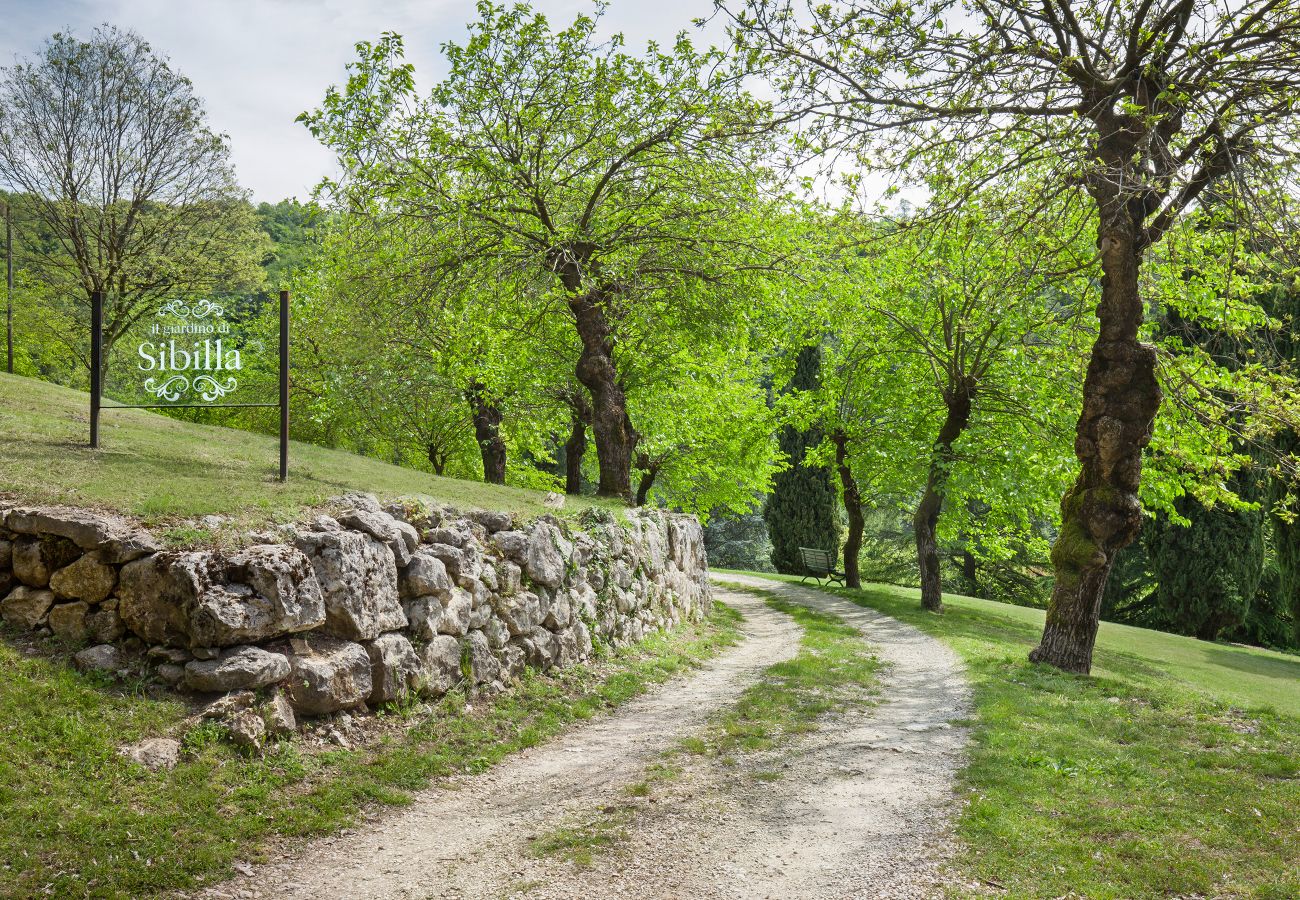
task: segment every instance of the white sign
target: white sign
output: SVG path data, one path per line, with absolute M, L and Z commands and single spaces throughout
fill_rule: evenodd
M 238 386 L 237 374 L 242 368 L 241 350 L 231 344 L 229 324 L 223 320 L 225 308 L 205 299 L 190 306 L 179 300 L 170 300 L 156 312 L 157 321 L 147 329 L 147 339 L 139 343 L 137 369 L 151 374 L 143 383 L 143 388 L 157 399 L 168 402 L 197 398 L 210 403 L 236 390 Z

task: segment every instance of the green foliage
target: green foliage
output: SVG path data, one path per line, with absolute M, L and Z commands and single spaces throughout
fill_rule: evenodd
M 465 356 L 456 373 L 483 381 L 516 421 L 515 455 L 546 465 L 570 428 L 571 413 L 585 409 L 598 449 L 618 443 L 627 459 L 601 456 L 611 468 L 636 466 L 651 497 L 686 508 L 741 507 L 766 486 L 775 455 L 760 390 L 761 360 L 747 348 L 773 256 L 785 250 L 787 215 L 768 189 L 767 137 L 743 126 L 762 114 L 721 52 L 695 50 L 684 34 L 669 49 L 651 45 L 639 56 L 624 51 L 622 37 L 597 39 L 599 11 L 558 29 L 526 5 L 504 6 L 481 2 L 467 43 L 443 45 L 449 72 L 424 99 L 415 94 L 413 72 L 397 34 L 361 43 L 346 86 L 329 89 L 320 108 L 300 118 L 338 156 L 348 178 L 325 190 L 351 216 L 348 255 L 393 259 L 381 291 L 403 309 L 400 328 L 407 335 L 417 326 L 436 332 L 437 341 L 419 340 L 421 352 Z M 447 306 L 455 307 L 476 340 L 446 322 Z
M 832 483 L 830 469 L 807 458 L 809 451 L 822 443 L 823 433 L 816 424 L 801 429 L 797 424 L 787 424 L 782 427 L 778 438 L 781 451 L 789 461 L 789 467 L 775 476 L 763 513 L 772 547 L 771 560 L 778 573 L 801 573 L 803 569 L 799 553 L 800 546 L 829 550 L 833 560 L 839 555 L 840 531 L 835 488 Z M 784 392 L 798 400 L 800 394 L 812 394 L 820 389 L 822 352 L 819 344 L 800 348 L 793 375 Z
M 1247 619 L 1260 583 L 1264 560 L 1263 510 L 1259 508 L 1234 509 L 1221 507 L 1207 508 L 1193 498 L 1181 498 L 1176 505 L 1179 516 L 1189 522 L 1184 527 L 1161 516 L 1150 522 L 1144 540 L 1157 583 L 1153 598 L 1166 625 L 1177 632 L 1212 640 L 1225 630 L 1240 626 Z M 1257 499 L 1259 490 L 1254 477 L 1247 472 L 1232 486 L 1236 495 L 1247 501 Z

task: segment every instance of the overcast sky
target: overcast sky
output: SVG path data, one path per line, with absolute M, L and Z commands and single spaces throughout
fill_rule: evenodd
M 69 29 L 86 37 L 94 26 L 105 22 L 137 31 L 192 81 L 207 107 L 211 126 L 229 135 L 238 176 L 257 201 L 307 196 L 315 184 L 332 169 L 332 158 L 294 118 L 301 112 L 318 105 L 328 85 L 341 82 L 356 41 L 377 38 L 383 31 L 396 31 L 405 37 L 407 54 L 422 85 L 429 85 L 443 74 L 439 46 L 448 39 L 464 42 L 466 24 L 475 18 L 473 0 L 97 0 L 0 0 L 0 65 L 34 53 L 52 32 Z M 649 39 L 665 42 L 713 7 L 710 0 L 611 0 L 603 31 L 623 31 L 631 48 L 640 48 Z M 533 0 L 556 26 L 594 8 L 588 0 Z M 722 40 L 719 27 L 713 27 L 702 43 Z

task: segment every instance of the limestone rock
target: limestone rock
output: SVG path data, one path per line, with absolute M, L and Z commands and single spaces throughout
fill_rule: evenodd
M 564 579 L 568 554 L 572 551 L 572 545 L 567 541 L 556 527 L 548 522 L 538 522 L 528 536 L 525 564 L 525 569 L 530 579 L 536 583 L 551 588 L 558 587 Z
M 101 550 L 104 562 L 117 565 L 162 549 L 153 538 L 123 517 L 83 509 L 60 507 L 15 508 L 6 515 L 4 524 L 12 532 L 31 535 L 53 535 L 68 539 L 83 550 Z
M 88 603 L 99 603 L 111 595 L 117 582 L 117 572 L 113 567 L 105 563 L 100 552 L 92 550 L 70 564 L 54 572 L 50 578 L 49 586 L 60 598 L 84 601 Z
M 386 545 L 392 553 L 397 567 L 404 567 L 409 563 L 412 551 L 418 546 L 419 540 L 418 532 L 410 525 L 397 519 L 380 509 L 354 508 L 346 511 L 337 516 L 337 521 L 346 528 L 362 532 Z
M 514 594 L 520 590 L 522 582 L 522 571 L 520 566 L 508 560 L 503 560 L 496 566 L 497 578 L 497 593 L 508 596 Z
M 179 741 L 167 738 L 151 738 L 138 743 L 120 748 L 119 754 L 151 771 L 168 770 L 173 769 L 179 761 L 181 746 Z
M 468 561 L 466 552 L 460 548 L 449 545 L 436 543 L 428 545 L 427 552 L 442 562 L 448 575 L 452 581 L 457 581 L 464 575 L 472 575 L 473 571 Z
M 529 665 L 543 671 L 550 669 L 555 663 L 556 648 L 554 636 L 544 628 L 536 627 L 521 639 L 520 643 L 526 655 Z
M 443 605 L 439 596 L 424 596 L 403 602 L 403 607 L 409 623 L 408 628 L 411 634 L 420 639 L 430 640 L 438 635 L 443 617 Z
M 115 672 L 123 667 L 123 658 L 121 652 L 116 646 L 109 644 L 101 644 L 84 649 L 74 655 L 73 660 L 74 666 L 82 671 L 104 671 Z
M 408 624 L 399 601 L 396 564 L 387 546 L 368 535 L 350 531 L 299 532 L 295 544 L 312 562 L 325 605 L 325 622 L 319 629 L 328 634 L 355 640 L 374 639 L 384 632 L 399 630 Z
M 195 660 L 186 664 L 184 684 L 188 689 L 198 692 L 227 692 L 236 690 L 257 688 L 283 681 L 290 673 L 289 660 L 282 654 L 251 646 L 231 648 L 215 660 Z
M 47 587 L 53 573 L 78 558 L 80 552 L 76 545 L 64 538 L 24 536 L 15 540 L 11 553 L 11 563 L 13 574 L 20 582 L 32 587 Z
M 565 503 L 565 496 L 555 492 L 548 492 L 543 499 L 543 506 L 549 509 L 560 509 L 564 507 Z
M 325 604 L 313 564 L 301 551 L 284 545 L 273 544 L 251 547 L 225 557 L 223 561 L 223 581 L 249 586 L 257 593 L 257 610 L 249 610 L 244 621 L 234 625 L 228 639 L 199 642 L 226 646 L 236 634 L 246 635 L 245 640 L 263 640 L 271 637 L 312 629 L 324 623 L 326 618 Z M 192 621 L 193 638 L 200 639 L 199 630 Z
M 15 580 L 12 571 L 12 556 L 13 542 L 6 539 L 0 538 L 0 594 L 6 594 Z
M 154 554 L 128 563 L 120 570 L 117 592 L 119 599 L 118 612 L 124 625 L 148 643 L 183 646 L 189 643 L 187 612 L 207 583 L 207 554 L 198 552 L 166 552 Z
M 529 592 L 521 592 L 510 596 L 494 595 L 492 606 L 495 613 L 504 623 L 512 636 L 525 635 L 541 622 L 539 599 L 536 594 Z
M 228 718 L 238 711 L 253 706 L 257 696 L 251 691 L 245 690 L 229 693 L 211 701 L 200 710 L 198 715 L 202 719 L 223 719 Z
M 567 592 L 560 591 L 552 598 L 542 624 L 552 631 L 560 631 L 569 627 L 573 619 L 572 606 Z
M 0 604 L 0 617 L 8 624 L 22 628 L 33 628 L 45 623 L 47 615 L 55 600 L 54 594 L 48 590 L 20 585 L 11 590 Z
M 501 676 L 505 679 L 514 679 L 519 677 L 523 674 L 527 661 L 525 652 L 521 647 L 515 644 L 508 644 L 498 652 L 501 671 Z
M 500 673 L 499 664 L 493 654 L 486 638 L 481 632 L 475 631 L 469 633 L 466 644 L 469 658 L 471 675 L 475 684 L 487 684 L 497 680 Z
M 466 514 L 469 519 L 481 525 L 487 533 L 492 534 L 510 529 L 512 525 L 512 517 L 508 512 L 480 510 L 472 510 Z
M 420 652 L 421 670 L 418 683 L 419 689 L 423 694 L 434 697 L 441 697 L 454 687 L 462 679 L 460 642 L 454 637 L 443 635 L 435 638 Z
M 87 622 L 90 605 L 84 602 L 79 601 L 74 603 L 57 604 L 50 609 L 48 616 L 48 625 L 54 634 L 67 642 L 76 643 L 85 640 L 89 633 Z
M 293 641 L 294 648 L 290 654 L 291 673 L 284 686 L 295 712 L 311 715 L 318 715 L 362 705 L 372 691 L 371 661 L 365 649 L 360 644 L 317 633 Z
M 259 748 L 265 739 L 267 728 L 262 716 L 252 709 L 241 709 L 232 714 L 224 723 L 231 739 L 236 745 L 254 749 Z
M 90 640 L 100 643 L 109 643 L 119 640 L 126 632 L 126 627 L 117 610 L 116 605 L 112 607 L 101 605 L 89 613 L 86 618 L 87 636 Z
M 498 552 L 507 559 L 521 565 L 526 562 L 529 537 L 526 533 L 519 531 L 507 531 L 496 532 L 491 539 Z
M 297 728 L 297 724 L 292 705 L 287 697 L 281 692 L 277 691 L 262 707 L 262 713 L 269 734 L 274 737 L 281 737 L 294 733 Z
M 437 527 L 427 531 L 424 536 L 425 543 L 442 544 L 460 549 L 464 549 L 471 539 L 467 531 L 451 527 Z
M 324 605 L 313 567 L 302 553 L 282 545 L 254 546 L 227 556 L 204 552 L 158 553 L 123 566 L 118 584 L 119 612 L 126 625 L 148 643 L 208 647 L 222 647 L 259 641 L 315 627 L 324 621 Z
M 173 663 L 163 663 L 156 666 L 155 673 L 158 678 L 170 686 L 175 687 L 179 685 L 184 677 L 185 671 L 183 666 Z
M 438 626 L 440 633 L 448 635 L 459 636 L 465 635 L 469 627 L 472 610 L 472 599 L 470 594 L 460 587 L 454 587 L 442 600 L 443 606 L 443 613 Z
M 481 629 L 490 647 L 495 650 L 499 650 L 507 645 L 511 636 L 508 628 L 501 619 L 491 614 Z
M 414 554 L 406 568 L 400 573 L 399 580 L 400 597 L 405 598 L 412 598 L 445 593 L 451 589 L 452 583 L 444 563 L 431 553 L 421 551 Z
M 372 690 L 369 699 L 371 704 L 378 705 L 396 700 L 416 690 L 419 684 L 421 672 L 421 663 L 410 641 L 402 633 L 392 632 L 381 636 L 365 645 L 371 661 Z

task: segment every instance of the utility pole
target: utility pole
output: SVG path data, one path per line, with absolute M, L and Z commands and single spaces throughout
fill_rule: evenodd
M 13 318 L 13 264 L 12 241 L 11 202 L 7 196 L 5 202 L 6 267 L 6 334 L 7 356 L 7 372 L 12 375 L 14 371 Z

